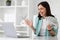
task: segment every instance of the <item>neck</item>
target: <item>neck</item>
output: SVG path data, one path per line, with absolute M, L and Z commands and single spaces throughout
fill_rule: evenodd
M 44 20 L 46 17 L 47 16 L 43 16 Z

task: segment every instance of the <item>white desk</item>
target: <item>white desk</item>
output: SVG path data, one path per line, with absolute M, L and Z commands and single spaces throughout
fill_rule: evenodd
M 0 37 L 0 40 L 60 40 L 60 38 L 58 37 L 38 37 L 26 38 L 17 38 L 5 37 Z

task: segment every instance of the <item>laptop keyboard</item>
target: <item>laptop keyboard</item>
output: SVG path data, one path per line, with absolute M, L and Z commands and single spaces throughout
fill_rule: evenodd
M 29 38 L 29 36 L 18 36 L 18 38 Z

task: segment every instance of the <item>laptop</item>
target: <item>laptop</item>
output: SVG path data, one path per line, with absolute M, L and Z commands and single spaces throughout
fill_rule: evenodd
M 19 38 L 28 38 L 30 37 L 26 35 L 26 36 L 17 35 L 14 25 L 14 23 L 12 22 L 4 22 L 3 25 L 3 29 L 6 36 L 7 37 Z

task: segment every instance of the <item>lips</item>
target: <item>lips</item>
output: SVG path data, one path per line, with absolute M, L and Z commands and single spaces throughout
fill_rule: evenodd
M 43 14 L 43 12 L 39 13 L 42 14 Z
M 43 12 L 39 12 L 41 16 L 42 14 L 43 16 Z

